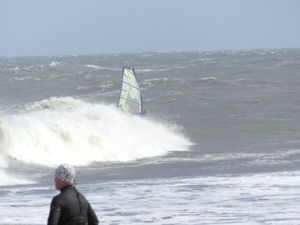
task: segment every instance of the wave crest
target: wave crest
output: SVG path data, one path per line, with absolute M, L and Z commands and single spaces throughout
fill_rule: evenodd
M 101 162 L 117 161 L 124 162 L 147 157 L 151 157 L 164 155 L 171 151 L 183 151 L 188 150 L 191 143 L 188 139 L 181 134 L 176 127 L 156 122 L 143 117 L 129 115 L 122 112 L 112 105 L 102 104 L 93 104 L 68 97 L 66 98 L 53 98 L 37 102 L 27 105 L 17 114 L 5 115 L 0 118 L 0 127 L 2 132 L 0 149 L 1 154 L 18 160 L 27 163 L 41 164 L 47 166 L 54 166 L 60 163 L 70 163 L 76 165 L 85 165 L 96 161 Z

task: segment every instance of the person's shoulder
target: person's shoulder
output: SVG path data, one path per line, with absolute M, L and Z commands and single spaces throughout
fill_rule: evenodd
M 57 202 L 60 201 L 66 197 L 64 196 L 68 193 L 65 191 L 61 191 L 61 192 L 54 196 L 52 200 L 53 202 Z
M 60 193 L 56 195 L 52 198 L 52 202 L 56 202 L 60 200 L 62 197 L 62 193 Z
M 60 204 L 61 206 L 61 201 L 62 203 L 61 199 L 60 194 L 57 195 L 52 198 L 51 204 L 51 208 L 57 208 Z
M 76 188 L 76 190 L 79 195 L 80 196 L 85 199 L 86 199 L 85 195 L 82 193 L 80 192 L 82 191 L 78 191 Z
M 88 202 L 88 201 L 84 194 L 83 195 L 80 191 L 79 192 L 77 188 L 76 191 L 79 195 L 82 200 L 83 198 L 83 200 Z

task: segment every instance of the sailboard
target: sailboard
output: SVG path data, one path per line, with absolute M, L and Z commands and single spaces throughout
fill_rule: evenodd
M 128 113 L 135 114 L 143 114 L 143 105 L 142 98 L 138 84 L 135 74 L 134 68 L 124 67 L 123 70 L 122 76 L 123 76 L 120 95 L 118 103 L 118 107 L 122 110 Z

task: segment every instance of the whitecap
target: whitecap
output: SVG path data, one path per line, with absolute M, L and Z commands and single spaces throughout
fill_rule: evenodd
M 52 166 L 62 162 L 62 161 L 76 165 L 86 165 L 92 162 L 99 161 L 103 162 L 116 161 L 125 162 L 148 157 L 162 156 L 172 151 L 184 151 L 188 150 L 191 143 L 174 125 L 159 123 L 144 117 L 130 115 L 123 112 L 111 105 L 101 104 L 93 104 L 71 98 L 53 98 L 36 102 L 30 105 L 26 105 L 19 113 L 10 115 L 5 115 L 1 117 L 1 127 L 3 134 L 3 146 L 0 148 L 5 149 L 7 157 L 13 158 L 21 162 L 39 164 L 47 166 Z

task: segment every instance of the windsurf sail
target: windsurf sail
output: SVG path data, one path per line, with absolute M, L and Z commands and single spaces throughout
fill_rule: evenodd
M 143 113 L 143 109 L 142 98 L 140 92 L 140 91 L 137 80 L 135 74 L 135 72 L 133 68 L 124 67 L 123 70 L 123 77 L 121 90 L 118 105 L 119 108 L 126 112 L 133 114 L 141 114 Z

